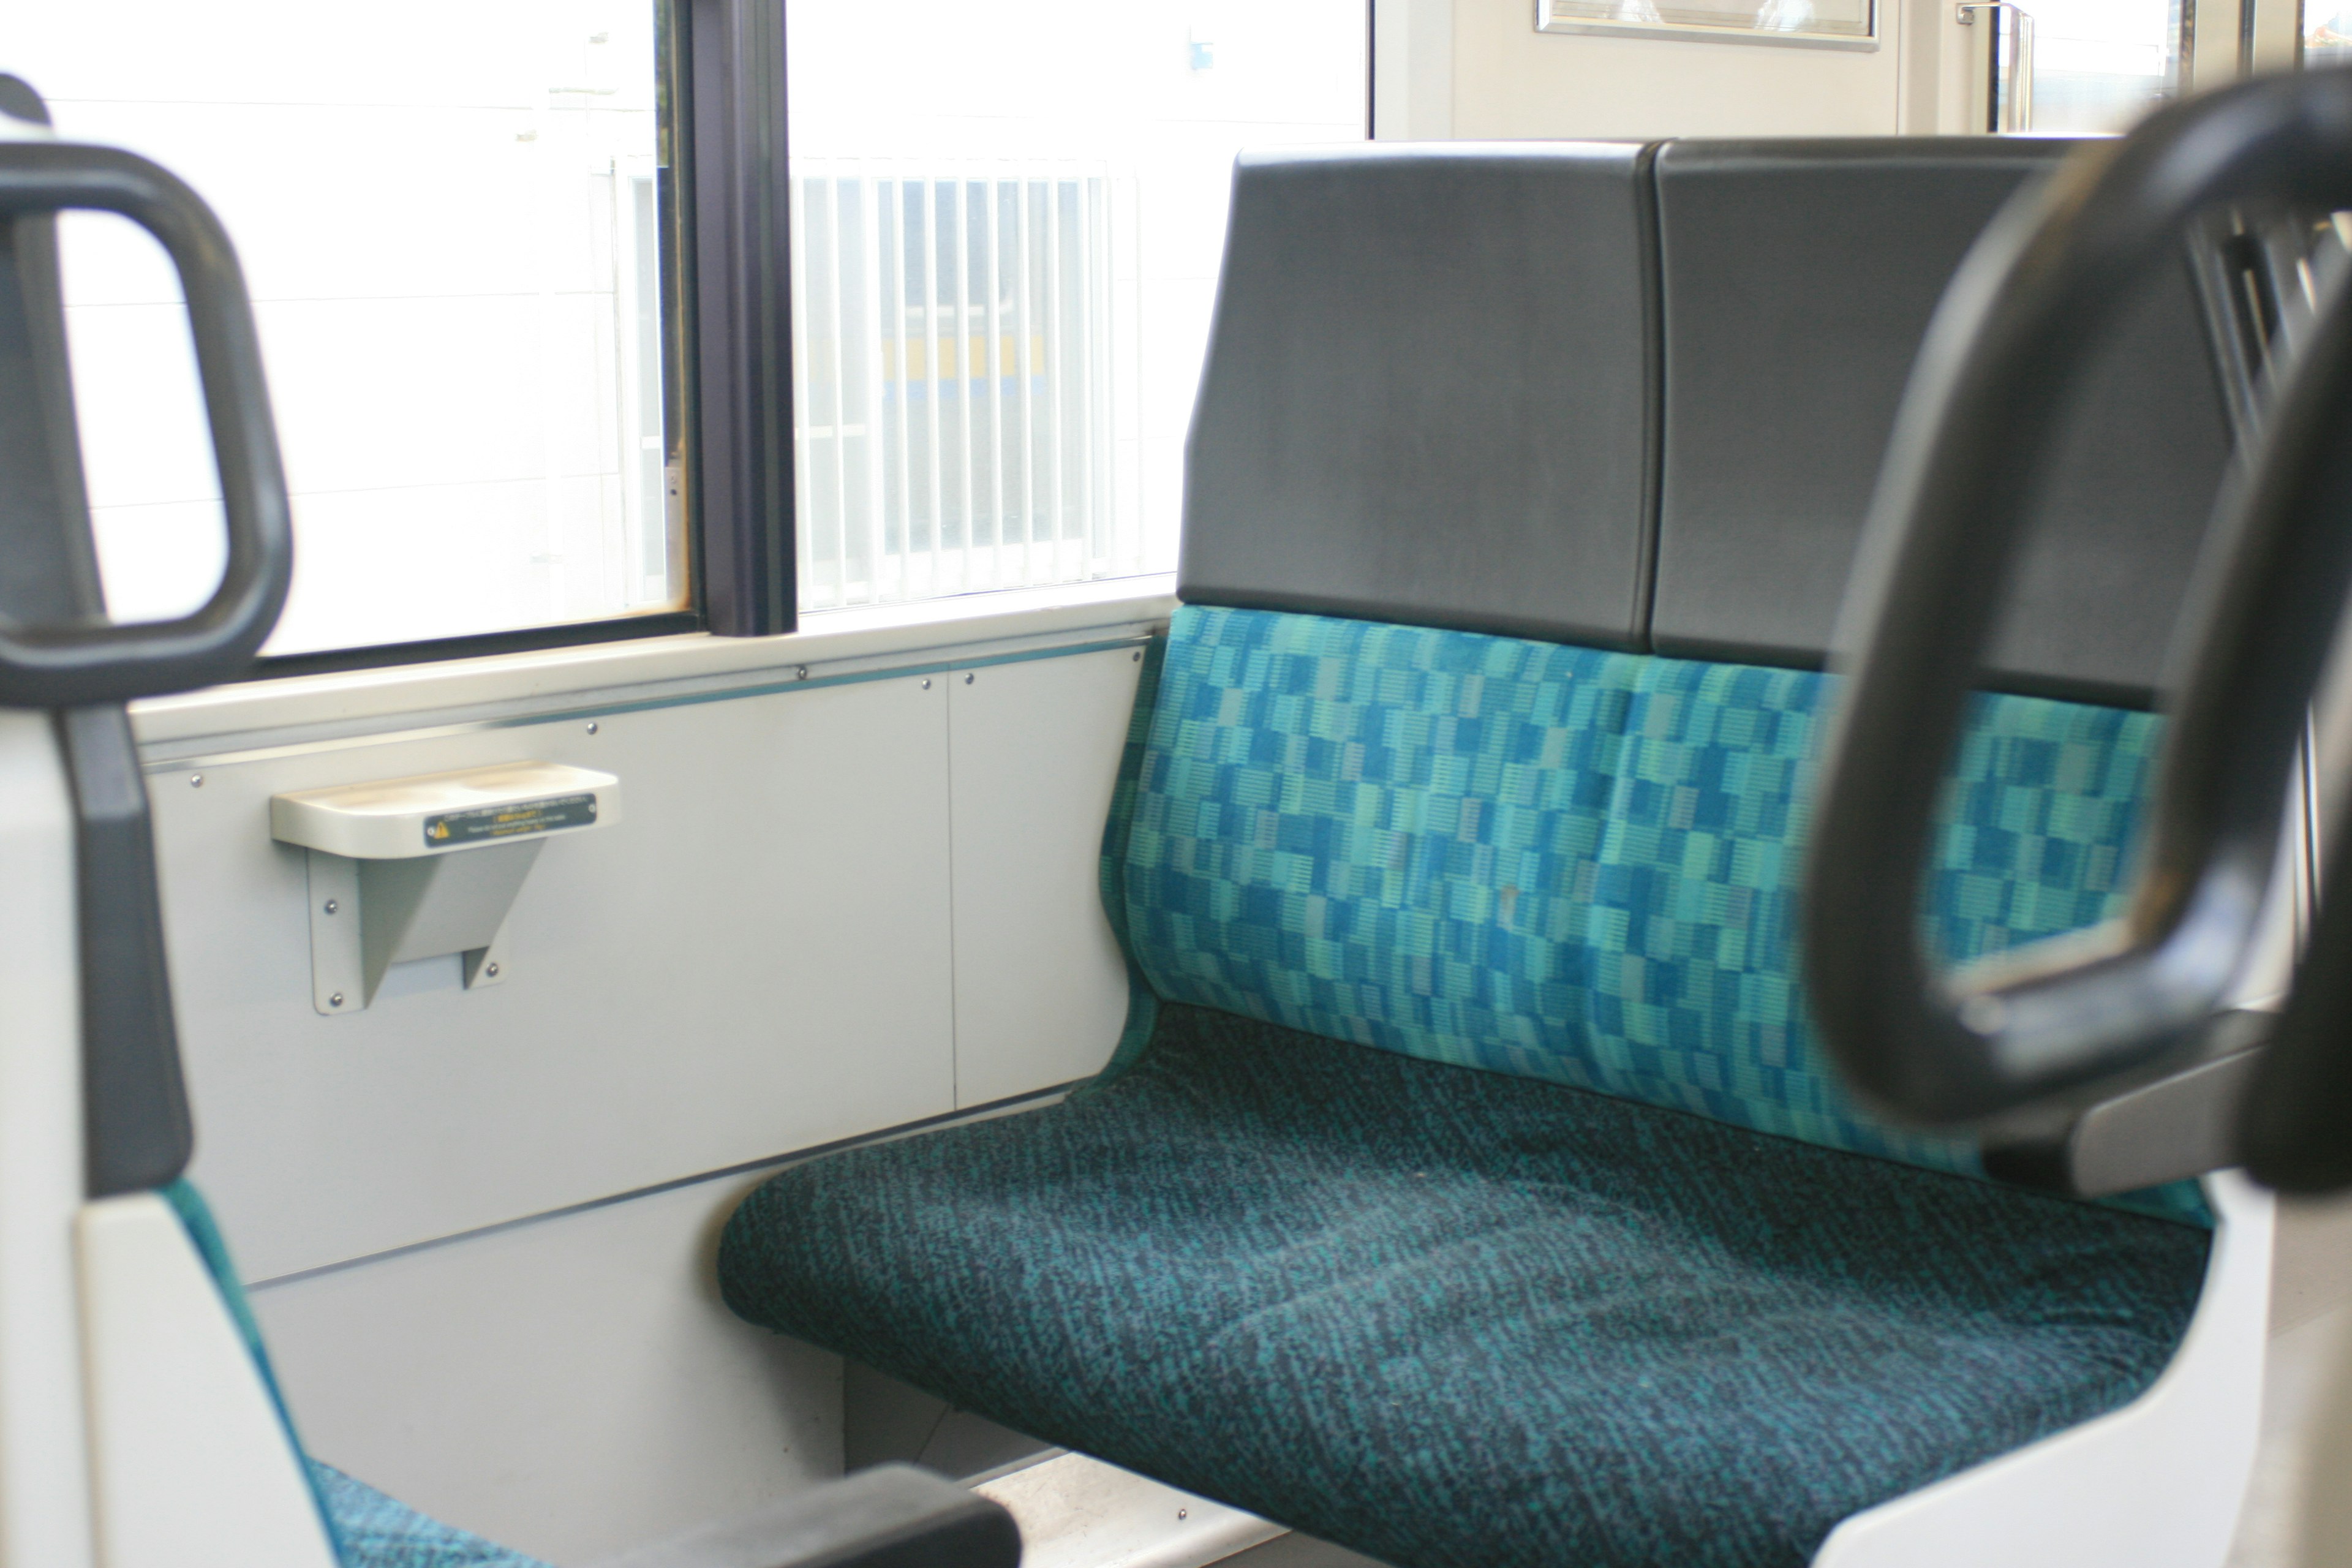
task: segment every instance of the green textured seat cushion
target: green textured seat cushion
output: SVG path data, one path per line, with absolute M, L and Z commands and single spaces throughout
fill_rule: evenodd
M 1119 1077 L 1054 1108 L 855 1151 L 785 1171 L 747 1199 L 726 1230 L 719 1262 L 725 1298 L 740 1315 L 860 1360 L 1005 1423 L 1411 1568 L 1493 1564 L 1754 1565 L 1802 1563 L 1839 1519 L 2126 1402 L 2165 1366 L 2194 1306 L 2209 1239 L 2199 1227 L 2005 1189 L 1551 1083 L 1374 1051 L 1192 1006 L 1167 1006 L 1150 1048 Z

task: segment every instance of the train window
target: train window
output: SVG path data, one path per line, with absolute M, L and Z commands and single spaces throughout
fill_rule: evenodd
M 651 0 L 554 0 L 527 7 L 439 3 L 388 10 L 254 0 L 200 6 L 133 0 L 121 5 L 32 7 L 13 20 L 10 65 L 47 97 L 61 134 L 131 146 L 184 175 L 221 214 L 239 249 L 256 306 L 292 497 L 299 553 L 291 601 L 268 651 L 283 655 L 679 612 L 688 601 L 682 527 L 667 478 L 679 454 L 665 426 L 663 211 L 657 183 L 657 11 Z M 220 567 L 219 507 L 172 272 L 151 241 L 119 220 L 77 214 L 62 223 L 68 328 L 94 517 L 110 605 L 121 619 L 176 615 L 206 596 Z
M 801 607 L 814 610 L 1167 570 L 1174 563 L 1185 430 L 1206 340 L 1233 159 L 1244 146 L 1362 140 L 1368 132 L 1365 0 L 1261 0 L 1254 5 L 1104 5 L 1087 0 L 1010 0 L 985 6 L 943 1 L 793 0 L 788 9 L 797 568 Z
M 2345 0 L 2304 0 L 2300 9 L 2300 46 L 2302 61 L 2305 66 L 2315 67 L 2352 62 L 2352 4 Z
M 2065 132 L 2123 131 L 2157 105 L 2180 95 L 2191 0 L 2022 0 L 2032 18 L 2032 130 Z

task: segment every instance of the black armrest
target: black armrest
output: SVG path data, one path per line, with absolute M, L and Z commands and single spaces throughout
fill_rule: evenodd
M 2220 1015 L 2210 1027 L 2198 1059 L 2186 1068 L 2092 1104 L 2069 1119 L 2044 1129 L 1988 1135 L 1981 1153 L 1986 1173 L 2006 1183 L 2085 1197 L 2107 1196 L 2238 1164 L 2239 1109 L 2277 1018 L 2273 1014 L 2238 1010 Z
M 605 1568 L 1017 1568 L 1023 1552 L 1019 1531 L 1003 1507 L 930 1472 L 903 1464 L 884 1465 L 825 1484 L 750 1516 L 613 1559 Z

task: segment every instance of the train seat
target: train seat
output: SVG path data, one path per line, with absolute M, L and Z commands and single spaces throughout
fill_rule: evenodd
M 1104 847 L 1104 900 L 1134 979 L 1129 1024 L 1106 1072 L 1055 1107 L 841 1153 L 780 1173 L 732 1217 L 719 1264 L 731 1307 L 1004 1423 L 1402 1565 L 2221 1561 L 2250 1460 L 2269 1242 L 2267 1201 L 2226 1173 L 2093 1204 L 1990 1181 L 1974 1143 L 1887 1127 L 1849 1100 L 1816 1052 L 1798 987 L 1791 903 L 1831 623 L 1906 369 L 1952 267 L 2002 200 L 2061 149 L 1985 142 L 1447 147 L 1244 156 L 1189 460 L 1180 611 L 1148 662 Z M 2147 304 L 2084 395 L 1949 788 L 1928 926 L 1954 962 L 2091 923 L 2119 909 L 2158 720 L 2144 710 L 2230 441 L 2187 279 Z

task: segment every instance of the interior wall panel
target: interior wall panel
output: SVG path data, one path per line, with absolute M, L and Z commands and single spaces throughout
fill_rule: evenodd
M 292 1413 L 311 1454 L 432 1514 L 557 1564 L 589 1563 L 717 1520 L 743 1515 L 841 1471 L 841 1363 L 837 1358 L 740 1321 L 718 1300 L 712 1268 L 718 1229 L 755 1177 L 708 1182 L 258 1289 L 253 1298 Z
M 215 1199 L 248 1279 L 269 1278 L 738 1164 L 946 1112 L 953 1107 L 946 681 L 908 676 L 604 714 L 599 718 L 407 736 L 194 764 L 152 773 L 169 945 L 197 1122 L 196 1178 Z M 396 968 L 366 1012 L 323 1017 L 311 1007 L 305 857 L 268 837 L 270 794 L 529 758 L 601 768 L 621 778 L 619 821 L 546 843 L 509 918 L 509 976 L 498 985 L 463 990 L 455 958 Z
M 1101 907 L 1098 890 L 1101 837 L 1137 689 L 1139 652 L 1118 647 L 1089 654 L 1003 664 L 954 675 L 950 689 L 956 990 L 956 1092 L 959 1108 L 975 1106 L 1088 1077 L 1105 1065 L 1122 1026 L 1129 995 L 1125 965 Z
M 842 1377 L 836 1359 L 740 1323 L 715 1297 L 715 1231 L 760 1173 L 729 1174 L 605 1204 L 601 1200 L 1067 1082 L 1100 1068 L 1123 1020 L 1127 982 L 1097 896 L 1097 848 L 1139 671 L 1132 644 L 1087 650 L 494 727 L 418 729 L 210 758 L 151 772 L 171 955 L 200 1139 L 197 1168 L 248 1279 L 298 1423 L 316 1455 L 437 1515 L 555 1562 L 592 1561 L 695 1523 L 748 1510 L 841 1468 Z M 366 1012 L 323 1017 L 311 1008 L 305 858 L 268 837 L 272 793 L 527 758 L 600 768 L 621 778 L 619 820 L 545 844 L 509 918 L 508 978 L 467 993 L 454 958 L 397 967 Z

